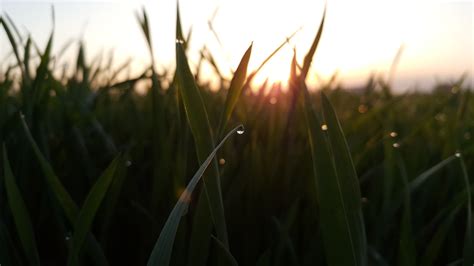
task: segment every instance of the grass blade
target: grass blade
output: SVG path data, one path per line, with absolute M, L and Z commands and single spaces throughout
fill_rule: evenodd
M 72 265 L 77 262 L 79 253 L 85 239 L 89 231 L 95 215 L 107 192 L 115 174 L 115 171 L 119 163 L 124 163 L 121 154 L 114 159 L 103 173 L 98 179 L 94 186 L 93 186 L 86 199 L 83 207 L 79 213 L 74 229 L 74 234 L 72 240 L 72 248 L 70 254 L 69 253 L 68 265 Z
M 365 265 L 366 261 L 367 247 L 364 223 L 361 208 L 361 198 L 359 184 L 347 143 L 340 124 L 333 107 L 324 93 L 321 93 L 324 118 L 327 125 L 327 134 L 333 160 L 337 182 L 339 195 L 342 201 L 342 205 L 347 227 L 345 228 L 350 239 L 354 258 L 354 265 Z
M 225 129 L 226 125 L 237 102 L 241 94 L 244 83 L 246 79 L 247 73 L 247 69 L 251 54 L 252 50 L 252 43 L 243 56 L 235 72 L 230 84 L 225 103 L 224 111 L 222 113 L 219 125 L 218 136 L 222 135 Z
M 13 175 L 7 155 L 7 152 L 5 146 L 3 146 L 3 157 L 4 175 L 5 187 L 9 205 L 11 210 L 19 237 L 23 247 L 24 253 L 30 265 L 40 265 L 38 252 L 36 246 L 33 228 L 26 206 L 22 197 L 20 191 L 15 182 L 15 178 Z
M 305 104 L 305 115 L 307 123 L 312 156 L 314 173 L 316 178 L 316 187 L 320 210 L 321 229 L 326 253 L 326 257 L 329 265 L 367 265 L 367 248 L 364 224 L 361 207 L 361 199 L 358 181 L 346 141 L 340 125 L 333 108 L 326 96 L 321 93 L 324 117 L 326 121 L 326 127 L 323 128 L 311 105 L 309 98 L 309 92 L 301 78 L 300 83 L 303 87 Z
M 324 26 L 325 19 L 326 13 L 326 9 L 325 7 L 319 29 L 311 46 L 310 49 L 306 55 L 304 59 L 303 66 L 300 75 L 304 81 L 308 73 L 314 55 L 320 40 Z
M 231 135 L 237 132 L 243 131 L 243 126 L 241 125 L 229 132 L 210 154 L 202 164 L 189 183 L 171 212 L 164 226 L 149 258 L 147 265 L 149 266 L 158 265 L 162 266 L 169 265 L 173 245 L 176 233 L 182 216 L 186 213 L 192 193 L 209 165 L 210 165 L 219 149 Z
M 464 184 L 466 188 L 467 192 L 466 228 L 465 238 L 464 242 L 463 259 L 463 265 L 467 266 L 474 265 L 474 233 L 472 215 L 472 198 L 470 188 L 470 182 L 465 163 L 463 157 L 461 153 L 456 153 L 455 157 L 456 156 L 459 160 L 461 167 Z
M 52 191 L 55 198 L 62 209 L 68 221 L 73 226 L 79 212 L 79 209 L 54 172 L 51 166 L 40 151 L 38 146 L 33 138 L 23 115 L 20 115 L 22 127 L 29 143 L 33 150 L 43 172 L 47 184 Z M 108 265 L 106 258 L 100 246 L 95 238 L 90 233 L 87 238 L 88 243 L 86 252 L 92 257 L 96 259 L 98 265 Z
M 199 90 L 195 82 L 189 67 L 182 43 L 177 42 L 176 45 L 176 57 L 177 67 L 176 74 L 179 85 L 180 93 L 189 125 L 195 142 L 198 160 L 202 164 L 207 156 L 214 148 L 214 144 L 212 131 L 205 106 Z M 215 226 L 218 239 L 228 246 L 227 234 L 221 188 L 219 174 L 217 168 L 217 163 L 215 159 L 208 176 L 204 183 L 204 192 L 207 192 L 210 212 L 210 216 Z M 205 245 L 202 240 L 195 240 L 201 245 Z M 208 244 L 210 240 L 210 231 L 207 238 Z M 207 207 L 203 203 L 198 206 Z M 201 207 L 196 213 L 203 211 Z M 208 254 L 202 254 L 204 257 Z M 208 215 L 200 217 L 208 217 Z M 203 195 L 200 200 L 204 198 Z
M 211 237 L 214 241 L 215 242 L 218 249 L 223 256 L 221 256 L 225 259 L 224 261 L 220 261 L 221 265 L 238 266 L 238 264 L 236 260 L 230 252 L 224 245 L 221 241 L 218 240 L 215 236 L 211 235 Z

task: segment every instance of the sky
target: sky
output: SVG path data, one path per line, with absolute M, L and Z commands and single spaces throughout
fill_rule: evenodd
M 328 81 L 333 74 L 337 72 L 338 82 L 349 87 L 362 86 L 371 74 L 386 78 L 396 54 L 402 46 L 401 57 L 392 83 L 399 92 L 415 88 L 427 89 L 440 81 L 450 82 L 459 79 L 464 72 L 468 75 L 467 83 L 474 87 L 474 42 L 474 2 L 470 0 L 459 1 L 393 0 L 327 0 L 327 10 L 324 31 L 308 79 L 309 84 L 317 85 Z M 31 35 L 40 48 L 44 48 L 52 28 L 51 6 L 54 5 L 56 24 L 53 50 L 57 53 L 63 49 L 64 45 L 72 40 L 73 44 L 66 51 L 61 61 L 69 65 L 77 51 L 79 40 L 84 41 L 89 62 L 101 56 L 105 58 L 113 53 L 115 65 L 119 65 L 131 58 L 130 73 L 138 73 L 151 63 L 145 40 L 136 19 L 136 13 L 145 8 L 149 17 L 156 62 L 159 70 L 174 68 L 176 1 L 166 0 L 71 1 L 67 0 L 46 1 L 34 0 L 0 0 L 1 12 L 10 16 L 24 36 Z M 254 69 L 278 46 L 291 34 L 301 28 L 289 42 L 263 69 L 256 82 L 262 82 L 267 78 L 273 82 L 286 82 L 294 49 L 300 64 L 316 33 L 324 10 L 325 1 L 315 0 L 202 0 L 198 1 L 180 0 L 179 5 L 184 32 L 192 31 L 188 57 L 194 70 L 200 49 L 205 45 L 211 51 L 224 75 L 230 77 L 248 46 L 253 42 L 253 49 L 249 69 Z M 12 50 L 2 28 L 0 34 L 0 61 Z M 207 76 L 212 76 L 212 68 L 206 64 L 202 73 Z M 217 37 L 209 28 L 210 19 Z

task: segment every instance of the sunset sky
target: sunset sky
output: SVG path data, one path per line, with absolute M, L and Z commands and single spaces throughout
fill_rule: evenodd
M 339 82 L 350 87 L 364 84 L 371 72 L 385 77 L 400 46 L 404 47 L 400 63 L 397 68 L 394 86 L 401 91 L 415 87 L 427 88 L 439 81 L 451 81 L 457 79 L 465 72 L 469 75 L 468 81 L 473 88 L 474 35 L 474 1 L 372 1 L 328 0 L 326 24 L 309 79 L 315 85 L 316 73 L 324 82 L 337 70 Z M 228 76 L 235 69 L 241 57 L 253 40 L 254 46 L 250 67 L 255 68 L 288 36 L 302 26 L 302 29 L 267 66 L 257 80 L 287 81 L 294 47 L 301 62 L 316 33 L 324 9 L 324 1 L 293 0 L 289 1 L 267 0 L 203 0 L 199 1 L 181 0 L 180 5 L 183 27 L 186 33 L 192 28 L 192 34 L 189 55 L 191 61 L 197 60 L 200 47 L 206 45 L 216 58 L 222 71 Z M 117 65 L 132 57 L 131 72 L 136 74 L 150 62 L 146 44 L 134 14 L 143 7 L 147 10 L 151 25 L 152 37 L 159 69 L 174 65 L 176 2 L 167 0 L 138 1 L 25 1 L 0 0 L 2 14 L 7 13 L 26 36 L 28 31 L 40 47 L 44 47 L 52 27 L 51 16 L 51 3 L 55 4 L 56 22 L 54 51 L 59 51 L 70 39 L 85 40 L 89 61 L 100 53 L 107 55 L 114 51 Z M 0 61 L 12 50 L 2 28 L 0 34 Z M 70 48 L 63 61 L 67 62 L 77 51 L 77 45 Z M 210 18 L 222 44 L 209 29 L 208 22 Z M 212 73 L 207 66 L 205 73 Z

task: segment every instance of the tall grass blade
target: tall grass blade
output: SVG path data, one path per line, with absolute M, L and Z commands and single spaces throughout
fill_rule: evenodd
M 7 155 L 6 147 L 3 144 L 3 162 L 4 174 L 5 188 L 9 204 L 20 240 L 23 248 L 24 254 L 30 265 L 40 265 L 38 252 L 36 247 L 34 231 L 27 209 L 19 189 L 16 184 Z
M 213 160 L 217 152 L 220 148 L 231 135 L 238 131 L 242 131 L 244 126 L 240 125 L 235 128 L 227 134 L 211 153 L 207 157 L 186 187 L 170 214 L 162 230 L 150 256 L 147 265 L 150 266 L 164 266 L 169 265 L 172 250 L 175 237 L 181 218 L 186 212 L 194 190 L 206 170 Z
M 10 43 L 12 48 L 19 67 L 23 77 L 24 75 L 24 71 L 21 59 L 20 58 L 20 57 L 17 44 L 15 39 L 11 31 L 4 18 L 2 17 L 0 17 L 0 24 L 2 24 L 8 39 Z
M 311 105 L 308 89 L 301 78 L 300 83 L 303 88 L 305 105 L 304 107 L 313 162 L 313 168 L 316 180 L 316 186 L 319 205 L 321 228 L 328 265 L 367 265 L 367 248 L 364 224 L 361 207 L 361 197 L 357 178 L 347 144 L 340 125 L 333 108 L 326 96 L 321 93 L 323 110 L 326 126 L 323 127 Z
M 111 163 L 99 178 L 88 194 L 83 206 L 78 215 L 78 217 L 74 227 L 74 233 L 72 239 L 72 248 L 68 260 L 68 265 L 74 265 L 78 260 L 79 253 L 89 231 L 95 215 L 107 192 L 115 174 L 115 171 L 119 163 L 124 163 L 120 154 Z
M 305 80 L 309 70 L 313 58 L 321 37 L 324 26 L 325 19 L 326 13 L 326 9 L 325 7 L 323 14 L 321 22 L 316 36 L 310 48 L 304 59 L 303 65 L 302 67 L 301 74 L 300 74 L 303 80 Z
M 341 206 L 333 206 L 336 207 L 342 207 L 342 214 L 340 218 L 343 218 L 346 226 L 340 229 L 345 231 L 350 242 L 352 254 L 354 261 L 354 265 L 367 265 L 367 246 L 364 222 L 361 207 L 361 197 L 358 179 L 354 167 L 349 149 L 341 126 L 332 105 L 324 93 L 321 93 L 323 111 L 324 117 L 327 127 L 328 145 L 330 149 L 334 167 L 336 180 L 335 180 L 337 187 L 337 193 L 331 196 L 332 199 L 339 197 L 341 201 Z M 325 189 L 323 186 L 321 189 Z
M 206 157 L 214 148 L 214 144 L 212 131 L 205 106 L 198 87 L 196 85 L 188 64 L 184 49 L 181 43 L 176 43 L 176 57 L 177 67 L 176 74 L 181 96 L 189 125 L 194 138 L 198 159 L 200 163 L 204 162 Z M 215 227 L 218 238 L 228 247 L 227 232 L 224 215 L 224 211 L 221 188 L 219 174 L 217 170 L 217 163 L 215 160 L 212 167 L 213 168 L 204 184 L 208 197 L 211 217 Z
M 243 86 L 247 76 L 247 69 L 251 54 L 252 50 L 252 43 L 243 56 L 235 72 L 230 84 L 229 90 L 228 90 L 224 108 L 224 111 L 222 112 L 218 130 L 218 136 L 222 135 L 225 129 L 227 123 L 238 100 L 241 94 Z
M 416 250 L 415 243 L 413 235 L 412 223 L 411 206 L 411 195 L 409 190 L 405 188 L 404 193 L 404 208 L 402 216 L 399 235 L 400 235 L 398 255 L 398 264 L 401 266 L 413 266 L 417 265 L 416 262 Z M 408 178 L 405 165 L 400 155 L 397 154 L 399 166 L 404 186 L 408 188 Z

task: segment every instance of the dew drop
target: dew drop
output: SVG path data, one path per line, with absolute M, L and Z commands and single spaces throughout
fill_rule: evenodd
M 362 196 L 361 201 L 363 204 L 367 204 L 368 202 L 368 198 L 364 197 L 363 198 Z
M 240 135 L 244 134 L 245 130 L 243 126 L 242 125 L 240 126 L 239 127 L 236 132 L 238 132 L 236 133 Z
M 184 40 L 178 39 L 176 39 L 176 43 L 179 44 L 184 44 Z
M 128 159 L 125 163 L 125 164 L 126 167 L 130 167 L 132 164 L 133 163 L 129 160 Z
M 224 165 L 226 162 L 224 158 L 220 158 L 219 160 L 219 164 L 222 165 Z
M 455 157 L 460 158 L 461 158 L 461 153 L 460 152 L 456 152 L 455 155 Z
M 398 143 L 393 143 L 392 147 L 393 146 L 395 148 L 399 148 L 400 146 L 400 144 Z
M 389 136 L 390 134 L 390 137 L 394 138 L 398 136 L 398 133 L 394 131 L 392 132 L 390 132 Z
M 71 239 L 71 233 L 69 232 L 67 232 L 65 236 L 65 240 L 68 241 Z
M 328 128 L 326 124 L 322 124 L 324 125 L 321 125 L 321 129 L 324 131 L 328 130 Z

